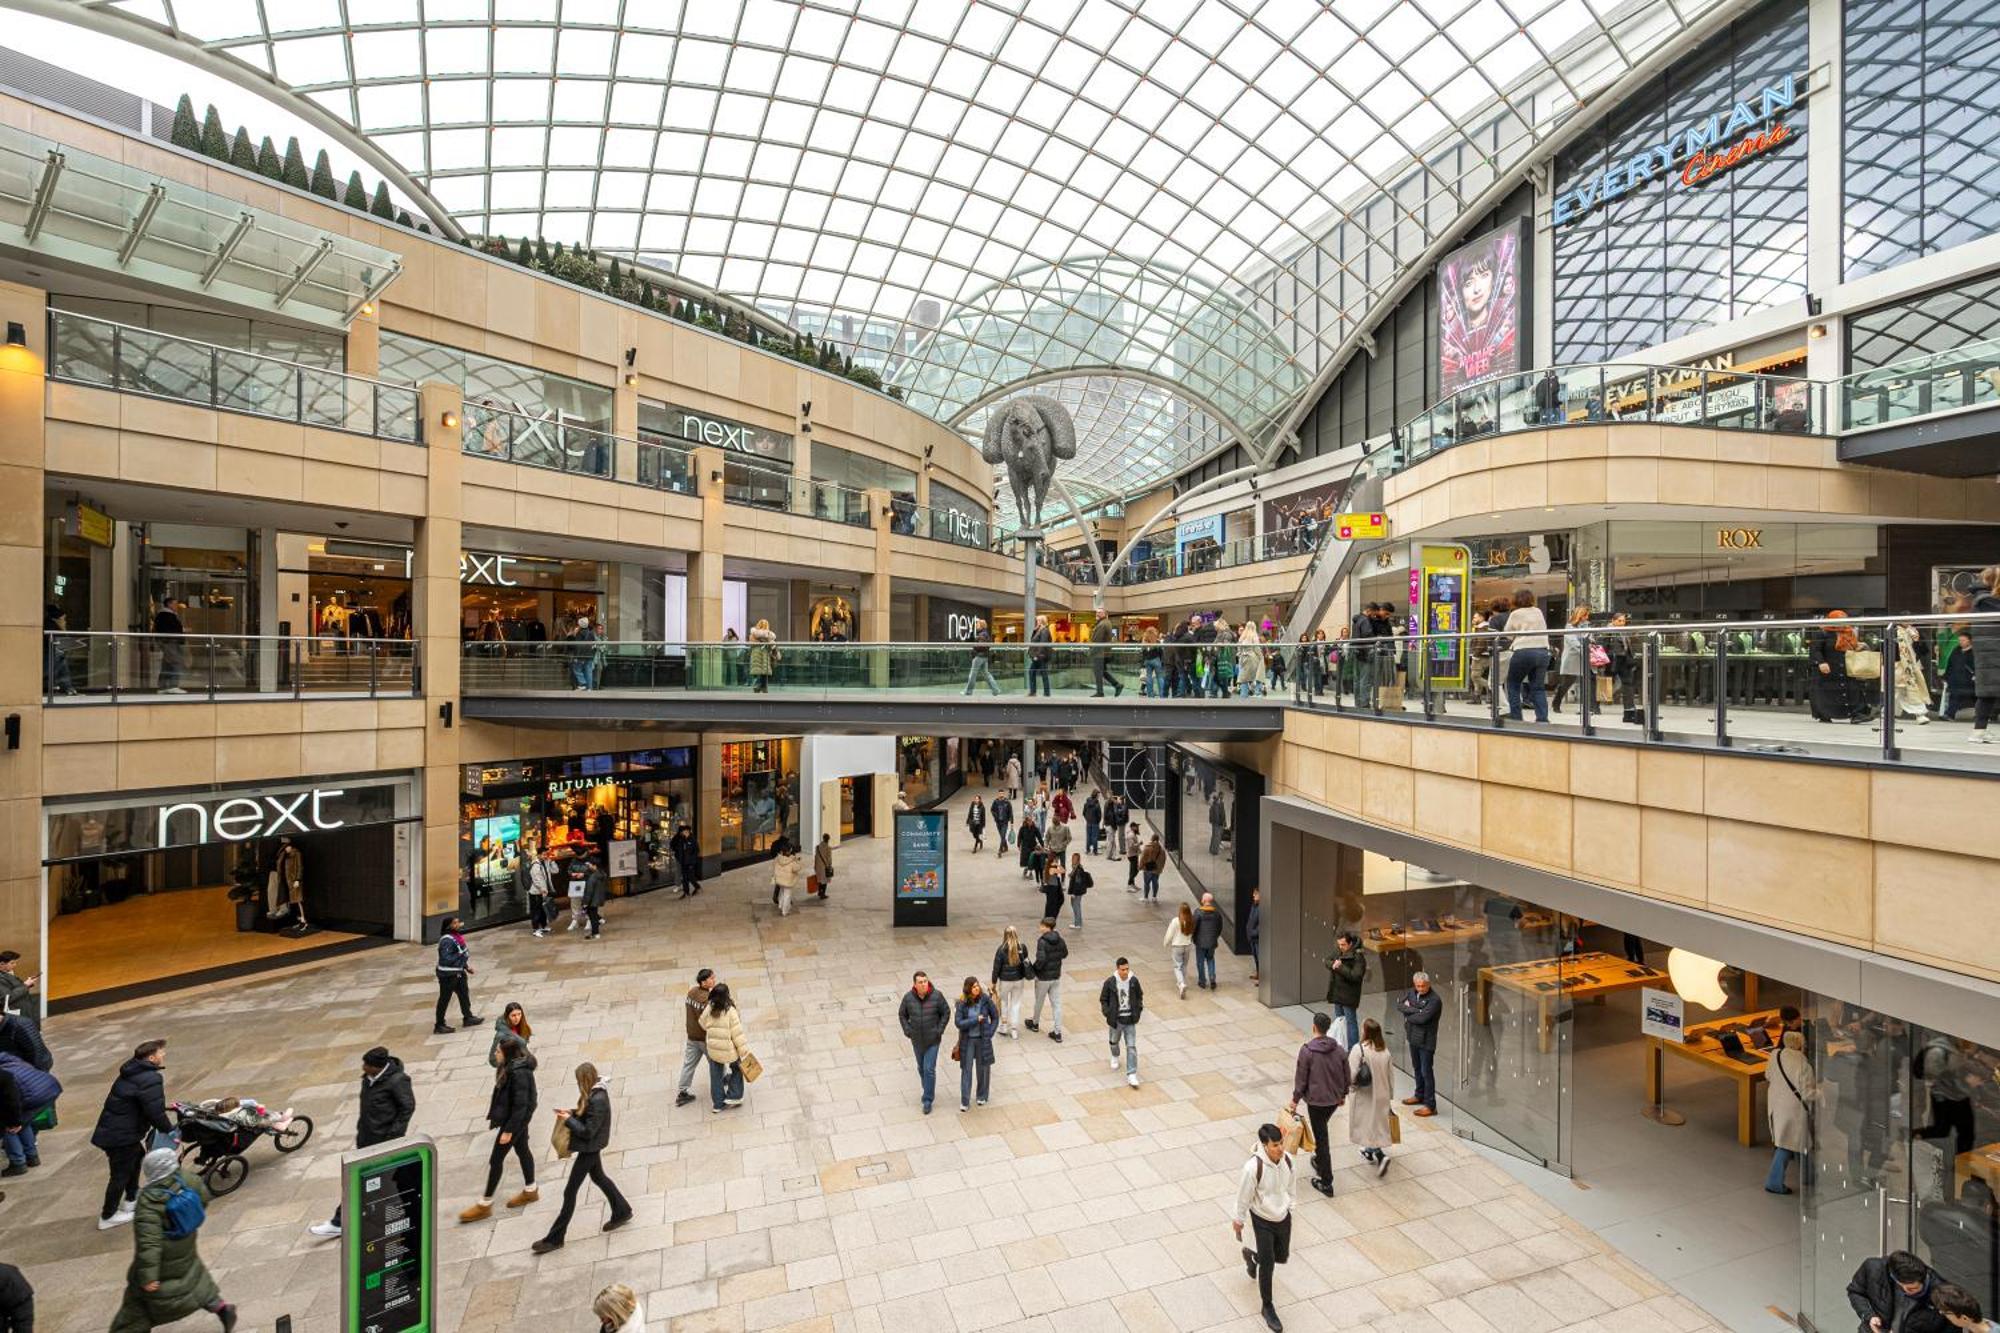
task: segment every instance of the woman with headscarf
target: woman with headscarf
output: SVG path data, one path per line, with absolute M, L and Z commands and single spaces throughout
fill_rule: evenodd
M 630 1222 L 634 1210 L 601 1165 L 601 1154 L 608 1149 L 612 1120 L 609 1096 L 593 1063 L 583 1062 L 575 1068 L 579 1099 L 574 1109 L 559 1107 L 554 1112 L 559 1123 L 567 1125 L 572 1155 L 570 1172 L 565 1186 L 562 1207 L 548 1234 L 529 1247 L 536 1254 L 545 1254 L 562 1246 L 575 1209 L 577 1196 L 586 1178 L 595 1183 L 611 1207 L 602 1230 L 608 1233 Z
M 110 1333 L 138 1333 L 185 1318 L 200 1309 L 216 1315 L 227 1333 L 238 1323 L 236 1307 L 222 1299 L 219 1289 L 198 1254 L 196 1229 L 187 1229 L 185 1214 L 189 1209 L 180 1196 L 189 1193 L 204 1207 L 212 1197 L 204 1181 L 181 1172 L 175 1148 L 159 1148 L 145 1155 L 140 1166 L 142 1187 L 134 1207 L 134 1259 L 128 1271 L 125 1297 L 110 1327 Z
M 1866 720 L 1866 715 L 1855 705 L 1845 654 L 1860 648 L 1860 640 L 1851 627 L 1841 623 L 1847 618 L 1844 610 L 1828 611 L 1824 624 L 1809 632 L 1808 658 L 1812 671 L 1809 699 L 1812 717 L 1819 722 L 1847 721 L 1856 723 Z

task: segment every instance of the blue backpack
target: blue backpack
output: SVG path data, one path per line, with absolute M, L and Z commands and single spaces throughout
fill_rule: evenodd
M 169 1240 L 185 1239 L 194 1235 L 206 1219 L 205 1208 L 198 1191 L 184 1186 L 177 1175 L 171 1183 L 164 1207 L 165 1233 Z

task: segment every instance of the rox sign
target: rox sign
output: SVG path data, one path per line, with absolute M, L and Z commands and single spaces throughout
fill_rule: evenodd
M 156 847 L 206 844 L 216 840 L 235 842 L 277 836 L 290 832 L 305 833 L 343 828 L 345 820 L 325 814 L 325 802 L 345 795 L 344 789 L 314 789 L 293 794 L 231 798 L 212 805 L 187 801 L 160 809 Z M 172 822 L 177 816 L 191 816 L 194 838 L 176 842 L 170 838 Z
M 1653 180 L 1676 176 L 1683 186 L 1693 187 L 1784 144 L 1794 137 L 1788 127 L 1777 122 L 1782 114 L 1796 106 L 1796 75 L 1791 74 L 1725 110 L 1718 110 L 1646 150 L 1615 161 L 1579 183 L 1557 192 L 1552 204 L 1551 221 L 1556 228 L 1574 223 L 1595 209 Z M 1724 144 L 1752 131 L 1742 141 Z

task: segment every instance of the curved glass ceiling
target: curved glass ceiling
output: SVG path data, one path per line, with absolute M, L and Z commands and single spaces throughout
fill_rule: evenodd
M 1026 378 L 1053 376 L 1091 410 L 1073 475 L 1108 493 L 1155 483 L 1180 463 L 1241 441 L 1253 458 L 1275 457 L 1282 420 L 1383 293 L 1500 173 L 1519 163 L 1561 121 L 1722 0 L 848 0 L 69 0 L 250 66 L 353 126 L 397 161 L 468 231 L 574 242 L 648 259 L 834 341 L 946 421 Z

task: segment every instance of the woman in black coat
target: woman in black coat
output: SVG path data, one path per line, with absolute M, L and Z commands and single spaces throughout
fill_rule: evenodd
M 1974 729 L 1969 739 L 1977 743 L 1990 743 L 1986 733 L 1987 725 L 1996 712 L 2000 712 L 2000 620 L 1974 620 L 1967 623 L 1966 634 L 1972 643 L 1973 661 L 1973 690 L 1975 701 Z M 1980 576 L 1987 590 L 1973 602 L 1972 610 L 1982 615 L 2000 614 L 2000 565 L 1983 569 Z
M 497 1133 L 489 1158 L 489 1168 L 484 1191 L 477 1203 L 460 1212 L 461 1223 L 475 1222 L 490 1216 L 506 1157 L 511 1151 L 521 1166 L 524 1183 L 521 1191 L 507 1200 L 507 1208 L 519 1208 L 538 1200 L 533 1154 L 528 1142 L 529 1124 L 537 1104 L 534 1057 L 519 1036 L 508 1032 L 499 1041 L 500 1062 L 489 1104 L 488 1123 Z
M 574 1110 L 558 1108 L 554 1115 L 568 1127 L 573 1158 L 560 1213 L 546 1236 L 530 1245 L 533 1253 L 544 1254 L 562 1246 L 575 1209 L 577 1196 L 586 1177 L 595 1183 L 610 1205 L 610 1213 L 602 1229 L 607 1232 L 625 1225 L 634 1216 L 631 1206 L 601 1166 L 601 1154 L 608 1149 L 612 1121 L 609 1096 L 593 1064 L 585 1062 L 575 1068 L 580 1097 Z
M 1810 631 L 1808 638 L 1808 659 L 1811 670 L 1809 699 L 1812 716 L 1819 722 L 1847 721 L 1857 723 L 1865 720 L 1865 714 L 1855 706 L 1853 684 L 1848 675 L 1845 653 L 1860 648 L 1859 640 L 1851 628 L 1838 623 L 1846 614 L 1837 610 L 1829 613 L 1827 624 Z

